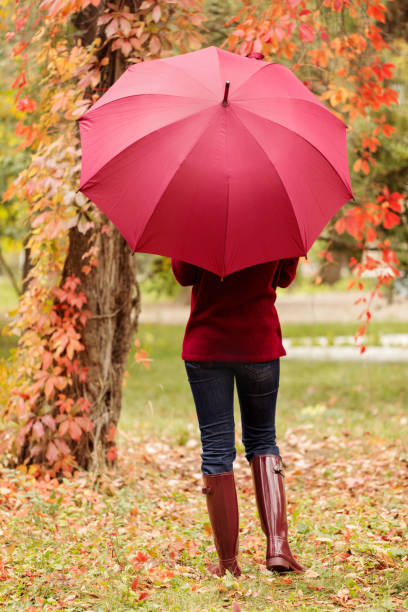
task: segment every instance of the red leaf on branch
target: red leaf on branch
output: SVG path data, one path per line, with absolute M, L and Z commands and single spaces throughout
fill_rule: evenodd
M 21 97 L 16 106 L 18 110 L 29 113 L 34 111 L 36 107 L 36 104 L 34 100 L 26 96 L 22 98 Z
M 69 426 L 68 428 L 70 436 L 74 441 L 79 441 L 82 435 L 82 431 L 78 424 L 73 420 L 69 420 Z
M 389 45 L 385 42 L 381 30 L 376 26 L 372 25 L 367 28 L 367 36 L 371 42 L 375 49 L 380 50 L 383 48 L 389 48 Z
M 93 426 L 93 422 L 89 419 L 86 417 L 77 416 L 75 419 L 76 423 L 81 427 L 83 431 L 87 432 L 91 431 Z
M 109 429 L 105 436 L 105 438 L 107 442 L 111 442 L 114 440 L 116 431 L 116 427 L 112 424 L 110 424 Z
M 389 211 L 385 213 L 383 223 L 384 228 L 389 229 L 393 227 L 401 224 L 401 218 L 397 215 L 394 213 Z
M 50 415 L 45 415 L 41 417 L 42 422 L 53 431 L 56 429 L 55 419 Z
M 375 230 L 373 228 L 369 227 L 366 234 L 366 238 L 367 242 L 375 242 L 376 238 L 377 238 L 377 234 Z
M 115 446 L 111 446 L 107 451 L 106 454 L 107 459 L 112 462 L 117 458 L 117 449 Z
M 67 418 L 65 419 L 60 424 L 60 425 L 58 429 L 58 432 L 60 436 L 64 436 L 68 431 L 69 423 L 69 419 Z M 65 417 L 60 417 L 63 418 Z
M 155 35 L 153 35 L 150 40 L 149 47 L 152 54 L 156 54 L 160 51 L 161 45 L 160 39 Z
M 34 424 L 32 428 L 34 434 L 37 439 L 41 439 L 41 438 L 44 434 L 44 428 L 42 424 L 38 419 Z
M 136 591 L 138 587 L 139 577 L 135 577 L 132 582 L 131 587 L 132 590 L 135 591 Z
M 384 124 L 382 127 L 382 129 L 384 136 L 389 137 L 395 132 L 396 132 L 396 128 L 388 124 Z
M 65 441 L 60 438 L 58 438 L 54 440 L 55 444 L 60 451 L 65 455 L 69 455 L 70 451 L 70 449 L 68 445 Z
M 336 231 L 340 234 L 343 234 L 346 228 L 346 222 L 344 217 L 342 217 L 336 222 L 335 227 Z
M 376 0 L 374 4 L 368 4 L 367 11 L 367 16 L 372 17 L 378 21 L 382 23 L 386 22 L 385 14 L 387 10 L 385 6 Z
M 300 37 L 303 42 L 311 42 L 314 40 L 315 36 L 315 29 L 310 25 L 306 23 L 300 23 L 299 26 L 299 33 Z
M 152 18 L 155 23 L 157 23 L 160 21 L 161 17 L 161 8 L 159 4 L 158 5 L 157 3 L 152 12 Z
M 22 41 L 16 45 L 12 50 L 12 53 L 15 57 L 21 53 L 27 47 L 29 43 L 27 42 Z
M 46 457 L 48 461 L 52 464 L 57 460 L 58 456 L 58 450 L 53 442 L 49 442 L 48 447 L 47 445 Z
M 140 601 L 146 600 L 149 597 L 149 593 L 146 591 L 142 592 L 141 592 L 138 598 L 139 602 Z

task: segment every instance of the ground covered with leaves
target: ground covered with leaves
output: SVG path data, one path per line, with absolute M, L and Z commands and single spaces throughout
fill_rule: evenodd
M 308 568 L 305 574 L 274 575 L 264 568 L 264 538 L 258 521 L 249 467 L 241 451 L 235 465 L 240 509 L 240 562 L 243 576 L 218 578 L 207 575 L 206 564 L 216 558 L 201 484 L 199 441 L 194 436 L 181 445 L 166 437 L 139 437 L 121 432 L 119 465 L 98 481 L 79 473 L 74 481 L 35 481 L 21 472 L 2 470 L 0 492 L 1 559 L 0 564 L 0 605 L 3 609 L 28 611 L 127 610 L 131 609 L 204 611 L 233 610 L 339 610 L 344 608 L 374 610 L 408 610 L 408 454 L 403 441 L 380 438 L 367 431 L 362 437 L 354 437 L 348 430 L 324 435 L 309 424 L 287 429 L 279 445 L 285 463 L 291 548 L 300 562 Z

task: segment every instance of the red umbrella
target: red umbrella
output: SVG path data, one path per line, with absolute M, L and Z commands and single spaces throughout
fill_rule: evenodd
M 79 120 L 82 145 L 82 166 L 80 190 L 111 219 L 134 251 L 173 256 L 224 276 L 245 267 L 277 259 L 305 255 L 328 221 L 352 195 L 346 152 L 346 127 L 289 69 L 278 63 L 267 63 L 210 47 L 196 52 L 132 65 L 118 80 Z

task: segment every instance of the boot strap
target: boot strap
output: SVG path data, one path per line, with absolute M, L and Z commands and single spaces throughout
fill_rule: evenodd
M 207 486 L 202 488 L 202 492 L 203 494 L 207 494 L 211 493 L 212 489 L 211 486 Z

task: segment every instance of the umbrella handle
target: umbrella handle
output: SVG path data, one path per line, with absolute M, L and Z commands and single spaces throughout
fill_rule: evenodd
M 226 81 L 224 93 L 224 98 L 222 102 L 223 107 L 224 106 L 228 105 L 228 94 L 230 85 L 230 81 Z

